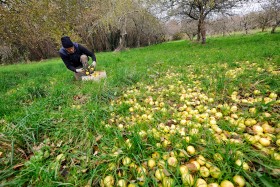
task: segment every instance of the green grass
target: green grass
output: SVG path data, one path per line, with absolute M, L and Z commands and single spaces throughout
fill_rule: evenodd
M 112 175 L 116 182 L 121 179 L 147 186 L 156 186 L 161 183 L 154 176 L 156 168 L 148 169 L 146 163 L 156 151 L 162 156 L 155 161 L 163 160 L 162 155 L 171 152 L 178 154 L 190 144 L 196 148 L 196 154 L 183 157 L 176 156 L 181 164 L 186 164 L 201 154 L 221 170 L 221 176 L 216 179 L 211 177 L 205 178 L 208 184 L 212 182 L 220 183 L 224 179 L 231 180 L 235 174 L 243 175 L 249 186 L 263 186 L 263 180 L 276 184 L 280 183 L 277 174 L 273 174 L 280 165 L 271 152 L 267 154 L 252 146 L 252 142 L 245 140 L 244 133 L 249 133 L 250 129 L 240 129 L 235 123 L 242 119 L 253 118 L 260 124 L 267 122 L 276 129 L 280 129 L 279 102 L 275 101 L 267 103 L 263 100 L 251 103 L 232 100 L 231 94 L 235 91 L 241 100 L 260 97 L 265 98 L 271 93 L 280 94 L 280 78 L 279 74 L 280 60 L 280 34 L 259 33 L 252 35 L 243 35 L 209 38 L 206 45 L 202 45 L 185 41 L 168 42 L 143 48 L 133 49 L 117 53 L 109 52 L 97 54 L 98 70 L 106 70 L 108 78 L 99 82 L 83 82 L 75 81 L 71 72 L 67 70 L 59 58 L 36 63 L 2 66 L 0 70 L 0 186 L 74 186 L 99 185 L 102 179 L 108 175 Z M 217 124 L 223 131 L 224 136 L 229 136 L 228 132 L 235 132 L 244 143 L 240 145 L 226 141 L 212 133 L 209 123 L 209 118 L 203 121 L 190 111 L 186 116 L 180 109 L 185 103 L 192 111 L 197 110 L 199 114 L 207 113 L 214 117 L 204 106 L 210 109 L 215 108 L 225 116 L 229 116 L 233 113 L 227 108 L 233 105 L 238 105 L 237 118 L 234 123 L 227 118 L 217 119 Z M 172 124 L 179 129 L 181 119 L 188 119 L 189 123 L 185 128 L 186 136 L 191 137 L 191 141 L 187 143 L 177 130 L 171 133 L 169 128 Z M 165 168 L 178 187 L 182 184 L 179 168 L 170 167 L 165 161 Z M 149 171 L 144 175 L 140 175 L 135 169 L 122 164 L 122 158 L 129 157 L 138 166 L 142 166 Z M 235 165 L 237 150 L 244 154 L 241 159 L 249 164 L 251 170 L 247 171 Z M 275 144 L 280 135 L 275 132 L 271 135 L 271 145 L 268 150 L 279 154 L 279 147 Z M 184 101 L 180 100 L 185 88 L 187 94 L 191 93 L 198 96 L 191 95 Z M 223 162 L 213 159 L 213 155 L 218 152 L 223 156 Z M 149 104 L 150 98 L 164 105 Z M 259 111 L 255 114 L 248 112 L 253 106 Z M 204 95 L 213 98 L 213 102 L 203 99 Z M 260 96 L 253 94 L 253 90 L 260 90 Z M 200 178 L 199 172 L 194 172 L 194 178 Z M 270 113 L 271 117 L 263 116 L 264 112 Z M 158 146 L 164 144 L 164 139 L 168 141 L 167 146 Z M 192 129 L 197 129 L 198 134 L 194 133 Z M 161 122 L 167 129 L 161 128 Z M 149 120 L 145 115 L 151 115 Z

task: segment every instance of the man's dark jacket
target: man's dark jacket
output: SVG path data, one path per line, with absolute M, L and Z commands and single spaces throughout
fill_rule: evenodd
M 64 63 L 68 69 L 74 72 L 76 72 L 77 67 L 81 67 L 82 65 L 81 61 L 80 60 L 80 56 L 83 55 L 83 54 L 91 57 L 93 61 L 96 61 L 96 56 L 95 58 L 94 52 L 91 52 L 87 49 L 81 45 L 77 43 L 73 42 L 75 50 L 76 51 L 72 54 L 69 54 L 66 50 L 66 49 L 62 47 L 59 51 L 60 56 Z

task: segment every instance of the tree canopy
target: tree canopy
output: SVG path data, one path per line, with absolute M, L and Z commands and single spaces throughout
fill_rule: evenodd
M 2 42 L 0 46 L 0 62 L 5 63 L 9 61 L 28 60 L 37 60 L 56 56 L 60 45 L 60 38 L 64 35 L 69 35 L 73 41 L 80 42 L 90 48 L 98 51 L 111 50 L 121 50 L 127 47 L 134 47 L 143 46 L 161 41 L 163 37 L 163 30 L 160 21 L 145 8 L 140 1 L 130 0 L 39 0 L 31 0 L 27 1 L 23 0 L 17 0 L 9 1 L 1 0 L 0 13 L 0 30 L 1 34 L 0 38 Z M 20 57 L 15 60 L 8 57 Z

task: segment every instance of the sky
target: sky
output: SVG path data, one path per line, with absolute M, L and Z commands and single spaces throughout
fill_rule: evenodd
M 259 11 L 262 9 L 261 6 L 263 4 L 267 1 L 265 0 L 254 0 L 249 2 L 245 4 L 244 4 L 240 7 L 239 8 L 235 8 L 233 11 L 235 14 L 242 15 L 252 12 Z

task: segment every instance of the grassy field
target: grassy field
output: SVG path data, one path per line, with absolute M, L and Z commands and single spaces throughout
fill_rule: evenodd
M 182 41 L 170 42 L 143 48 L 133 49 L 117 53 L 97 53 L 98 70 L 106 70 L 108 78 L 99 82 L 83 82 L 75 81 L 71 72 L 67 70 L 59 58 L 36 63 L 2 66 L 0 70 L 0 186 L 156 186 L 202 186 L 204 182 L 213 187 L 218 184 L 222 186 L 230 186 L 229 181 L 240 187 L 244 181 L 247 186 L 280 186 L 280 69 L 280 34 L 258 33 L 257 34 L 210 38 L 206 45 Z

